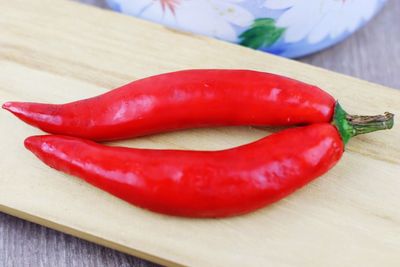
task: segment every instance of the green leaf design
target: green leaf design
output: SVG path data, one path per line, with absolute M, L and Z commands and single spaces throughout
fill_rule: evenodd
M 282 35 L 286 29 L 275 26 L 275 20 L 270 18 L 260 18 L 255 20 L 248 30 L 244 31 L 239 37 L 240 39 L 240 44 L 244 46 L 256 49 L 263 47 L 268 47 L 275 43 Z

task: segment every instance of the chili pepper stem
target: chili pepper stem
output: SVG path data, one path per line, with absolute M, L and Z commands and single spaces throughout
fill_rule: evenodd
M 336 102 L 334 115 L 332 123 L 336 126 L 339 131 L 345 145 L 349 140 L 351 138 L 355 136 L 381 130 L 390 129 L 393 127 L 394 121 L 394 114 L 387 112 L 382 115 L 367 116 L 353 115 L 348 114 L 340 105 L 338 102 Z

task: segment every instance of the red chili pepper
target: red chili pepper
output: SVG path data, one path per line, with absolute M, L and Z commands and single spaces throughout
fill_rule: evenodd
M 79 177 L 94 185 L 131 203 L 150 210 L 171 215 L 194 217 L 223 217 L 243 214 L 265 206 L 282 198 L 329 170 L 341 157 L 344 150 L 344 144 L 352 135 L 390 128 L 393 123 L 393 115 L 388 113 L 383 116 L 365 117 L 348 115 L 337 105 L 333 123 L 319 123 L 297 128 L 289 129 L 276 133 L 250 144 L 222 151 L 190 151 L 138 149 L 118 147 L 109 147 L 79 138 L 53 135 L 28 137 L 25 141 L 25 146 L 50 167 Z
M 223 125 L 276 125 L 313 124 L 308 126 L 282 131 L 250 144 L 222 151 L 189 151 L 136 149 L 104 146 L 84 139 L 62 136 L 36 136 L 25 139 L 25 146 L 48 165 L 56 169 L 82 178 L 92 184 L 136 205 L 155 211 L 178 216 L 201 217 L 224 217 L 242 214 L 257 209 L 282 198 L 330 169 L 340 158 L 344 150 L 344 144 L 353 136 L 378 130 L 389 129 L 393 126 L 393 114 L 387 113 L 382 116 L 350 116 L 335 102 L 333 98 L 319 88 L 273 74 L 238 70 L 190 70 L 160 75 L 137 81 L 97 97 L 62 105 L 10 102 L 2 105 L 21 119 L 46 131 L 100 140 L 110 140 L 192 127 Z
M 267 73 L 244 70 L 188 70 L 159 75 L 139 80 L 126 85 L 99 96 L 66 104 L 55 105 L 35 103 L 13 102 L 6 103 L 2 106 L 24 121 L 45 131 L 50 133 L 74 136 L 95 140 L 112 140 L 187 128 L 224 125 L 291 125 L 330 122 L 334 111 L 335 101 L 331 96 L 317 87 L 284 77 Z
M 193 217 L 222 217 L 242 214 L 260 208 L 285 196 L 330 169 L 339 159 L 343 152 L 343 145 L 340 136 L 334 126 L 326 124 L 315 124 L 301 128 L 289 129 L 272 135 L 253 143 L 239 147 L 222 151 L 202 151 L 152 150 L 105 146 L 87 140 L 70 137 L 53 135 L 28 137 L 25 142 L 25 146 L 40 158 L 43 162 L 56 169 L 79 177 L 94 185 L 131 203 L 150 210 L 173 215 Z

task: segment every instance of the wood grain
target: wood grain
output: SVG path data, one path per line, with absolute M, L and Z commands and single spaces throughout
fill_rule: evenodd
M 271 207 L 251 215 L 227 220 L 183 220 L 156 215 L 135 208 L 69 177 L 47 169 L 22 149 L 21 142 L 25 136 L 39 132 L 20 123 L 2 112 L 0 118 L 2 126 L 8 129 L 16 129 L 14 133 L 4 131 L 0 134 L 5 143 L 0 145 L 0 153 L 12 155 L 0 162 L 3 171 L 0 175 L 0 210 L 22 217 L 131 253 L 156 260 L 196 265 L 261 265 L 267 262 L 275 266 L 288 265 L 321 265 L 328 266 L 345 265 L 376 265 L 395 266 L 399 262 L 400 230 L 399 198 L 397 194 L 400 152 L 396 139 L 400 137 L 398 128 L 391 132 L 379 133 L 352 141 L 344 160 L 333 171 L 291 197 Z M 194 67 L 228 67 L 267 70 L 285 74 L 323 86 L 339 98 L 352 111 L 375 113 L 385 107 L 399 114 L 399 93 L 379 86 L 370 84 L 205 38 L 183 34 L 129 18 L 60 1 L 0 1 L 0 9 L 6 12 L 0 19 L 0 101 L 7 99 L 34 99 L 42 101 L 66 101 L 95 94 L 133 79 L 169 70 Z M 79 266 L 138 265 L 135 259 L 5 215 L 0 217 L 0 251 L 5 251 L 4 257 L 0 256 L 0 265 Z M 243 128 L 219 128 L 187 131 L 138 139 L 121 143 L 129 146 L 217 149 L 235 145 L 259 138 L 265 134 L 264 130 Z M 329 56 L 318 62 L 321 53 L 308 59 L 326 65 Z M 396 83 L 388 74 L 386 83 Z M 362 66 L 364 61 L 357 59 L 354 64 Z M 397 62 L 392 59 L 389 66 L 396 66 Z M 25 168 L 17 168 L 22 160 Z M 346 44 L 364 32 L 361 31 Z

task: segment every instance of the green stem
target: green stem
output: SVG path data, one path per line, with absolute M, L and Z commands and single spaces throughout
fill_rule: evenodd
M 394 114 L 387 112 L 382 115 L 369 116 L 351 115 L 347 114 L 339 104 L 337 101 L 335 108 L 334 117 L 332 122 L 338 129 L 345 144 L 349 141 L 350 138 L 359 135 L 381 130 L 390 129 L 393 127 L 394 119 Z

